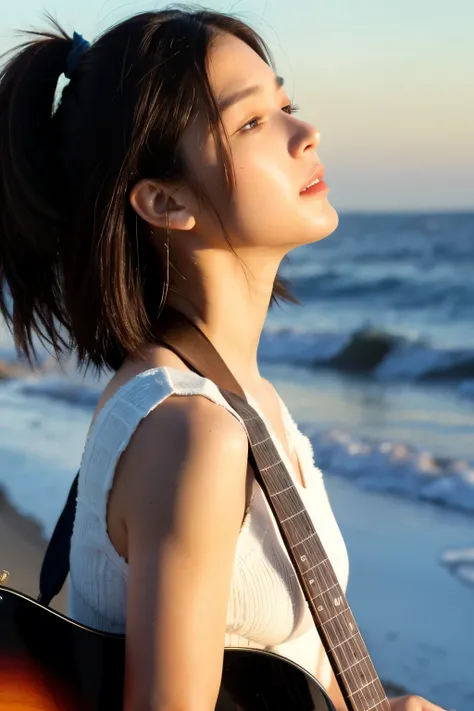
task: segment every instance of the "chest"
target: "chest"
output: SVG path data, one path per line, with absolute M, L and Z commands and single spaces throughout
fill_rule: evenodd
M 235 635 L 267 648 L 281 645 L 310 634 L 314 630 L 314 623 L 278 528 L 261 487 L 255 481 L 250 511 L 238 540 L 230 593 L 227 620 L 227 634 Z M 332 511 L 320 471 L 310 462 L 309 452 L 299 451 L 309 488 L 300 491 L 303 501 L 335 570 L 342 589 L 346 588 L 348 577 L 348 562 L 347 553 L 342 536 Z M 236 641 L 235 646 L 241 646 L 241 641 Z M 313 657 L 308 649 L 309 659 Z M 300 442 L 298 449 L 303 449 Z
M 272 386 L 263 391 L 257 398 L 248 393 L 246 395 L 249 402 L 257 411 L 264 421 L 270 434 L 274 440 L 276 444 L 280 446 L 292 469 L 291 473 L 296 479 L 301 486 L 305 486 L 304 469 L 300 460 L 297 448 L 292 438 L 289 418 L 289 414 L 285 412 L 283 405 L 278 395 Z

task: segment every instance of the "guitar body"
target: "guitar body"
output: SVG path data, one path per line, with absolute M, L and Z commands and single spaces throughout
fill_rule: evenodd
M 22 594 L 0 585 L 0 711 L 122 711 L 122 692 L 124 673 L 124 636 L 98 632 L 76 623 Z M 317 680 L 297 665 L 275 654 L 247 649 L 226 649 L 224 653 L 223 676 L 215 711 L 335 711 L 331 701 Z

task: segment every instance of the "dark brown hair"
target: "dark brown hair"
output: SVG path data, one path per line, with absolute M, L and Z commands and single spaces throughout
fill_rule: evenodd
M 150 177 L 168 182 L 185 179 L 187 170 L 179 150 L 179 139 L 200 104 L 204 106 L 229 185 L 232 189 L 232 163 L 222 132 L 218 108 L 207 77 L 206 59 L 209 46 L 217 33 L 229 33 L 244 41 L 269 64 L 273 63 L 264 41 L 246 24 L 230 16 L 212 12 L 173 9 L 136 15 L 107 31 L 85 51 L 56 108 L 55 101 L 58 79 L 64 72 L 73 41 L 55 22 L 51 33 L 38 33 L 7 62 L 0 76 L 0 309 L 13 335 L 17 348 L 32 362 L 36 357 L 35 338 L 52 347 L 57 355 L 76 348 L 79 363 L 117 369 L 127 354 L 136 354 L 145 343 L 152 342 L 167 277 L 144 224 L 128 202 L 131 187 L 141 178 Z M 276 278 L 271 303 L 280 298 L 294 301 L 281 279 Z

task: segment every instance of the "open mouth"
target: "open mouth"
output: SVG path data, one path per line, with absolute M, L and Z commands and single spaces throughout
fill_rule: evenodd
M 305 192 L 315 185 L 316 185 L 321 182 L 319 178 L 316 178 L 313 182 L 309 183 L 301 192 L 303 193 Z
M 300 195 L 309 195 L 322 192 L 329 189 L 327 185 L 323 180 L 324 174 L 324 167 L 321 165 L 319 165 L 310 178 L 309 182 L 300 190 Z

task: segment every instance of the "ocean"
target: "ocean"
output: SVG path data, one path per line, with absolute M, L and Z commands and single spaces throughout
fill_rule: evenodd
M 412 214 L 341 214 L 338 230 L 322 242 L 297 249 L 286 259 L 281 271 L 303 304 L 276 306 L 269 313 L 259 351 L 262 374 L 274 383 L 303 431 L 310 437 L 317 465 L 325 472 L 328 491 L 352 556 L 349 595 L 376 662 L 385 676 L 458 711 L 468 711 L 474 701 L 474 614 L 474 341 L 474 213 Z M 91 414 L 105 380 L 96 381 L 90 373 L 84 378 L 70 361 L 64 372 L 50 366 L 34 375 L 0 383 L 0 483 L 19 510 L 39 520 L 46 536 L 50 535 L 73 476 L 78 467 Z M 12 361 L 16 359 L 9 334 L 0 333 L 0 360 Z M 368 596 L 381 570 L 383 574 L 383 600 Z M 410 667 L 405 660 L 412 654 L 419 660 Z M 443 617 L 439 608 L 448 606 L 451 617 Z
M 311 437 L 318 461 L 325 468 L 350 478 L 360 486 L 399 493 L 410 498 L 427 499 L 474 513 L 474 254 L 474 214 L 412 215 L 343 215 L 337 232 L 320 243 L 297 249 L 283 270 L 304 306 L 272 311 L 261 344 L 261 360 L 276 369 L 282 379 L 293 382 L 298 391 L 295 404 L 297 419 Z

